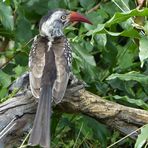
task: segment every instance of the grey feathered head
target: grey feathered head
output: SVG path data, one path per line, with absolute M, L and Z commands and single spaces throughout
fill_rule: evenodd
M 59 37 L 64 35 L 63 32 L 63 28 L 67 26 L 70 22 L 79 21 L 79 22 L 83 22 L 87 23 L 92 24 L 88 19 L 76 12 L 71 11 L 62 9 L 59 9 L 55 10 L 49 11 L 47 15 L 43 16 L 41 20 L 39 25 L 40 35 L 45 36 L 47 36 L 49 38 Z

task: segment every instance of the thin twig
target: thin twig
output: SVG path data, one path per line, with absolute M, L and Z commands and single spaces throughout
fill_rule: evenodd
M 144 148 L 148 148 L 148 141 L 147 141 L 144 147 Z
M 146 5 L 146 0 L 137 0 L 137 6 L 138 4 L 137 8 L 140 9 L 143 7 L 144 7 L 145 3 Z
M 0 67 L 0 71 L 2 69 L 10 63 L 10 61 L 12 61 L 16 56 L 17 55 L 22 51 L 18 51 L 18 53 L 17 51 L 13 57 L 12 57 L 5 63 Z M 32 38 L 21 48 L 25 48 L 34 38 Z
M 88 14 L 92 12 L 97 10 L 99 8 L 100 4 L 99 2 L 98 4 L 86 12 L 86 14 Z
M 27 140 L 32 130 L 33 129 L 31 129 L 25 138 L 20 146 L 20 147 L 17 148 L 23 148 L 25 143 Z M 28 146 L 27 144 L 26 146 Z
M 107 147 L 108 148 L 110 148 L 114 146 L 120 142 L 127 138 L 136 132 L 142 129 L 145 125 L 143 125 L 143 126 L 137 129 L 124 137 L 120 139 L 114 143 Z
M 73 147 L 74 148 L 76 147 L 76 144 L 79 138 L 81 131 L 83 127 L 83 122 L 81 126 L 77 137 Z
M 12 57 L 0 67 L 0 70 L 4 68 L 4 67 L 10 63 L 10 61 L 12 61 L 16 56 L 17 55 L 21 52 L 19 50 L 18 53 L 17 51 L 13 57 Z
M 92 8 L 86 12 L 84 13 L 87 14 L 88 14 L 92 12 L 97 10 L 99 8 L 100 4 L 99 2 L 97 5 L 96 5 Z M 74 22 L 70 25 L 72 26 L 76 26 L 74 25 L 78 24 L 78 22 Z
M 5 125 L 7 126 L 0 132 L 0 140 L 1 138 L 1 134 L 2 136 L 4 132 L 5 134 L 5 132 L 9 127 L 16 119 L 15 117 L 14 119 L 10 120 L 12 121 L 7 124 L 9 125 Z
M 0 132 L 0 139 L 2 139 L 16 125 L 16 123 L 13 123 L 16 120 L 16 117 L 14 119 L 11 120 L 11 122 Z M 12 123 L 13 123 L 13 124 Z

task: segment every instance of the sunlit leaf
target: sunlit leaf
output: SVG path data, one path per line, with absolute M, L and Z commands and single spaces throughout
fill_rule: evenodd
M 14 24 L 12 13 L 12 10 L 10 6 L 6 6 L 3 2 L 0 2 L 0 20 L 3 25 L 6 29 L 13 30 Z
M 148 16 L 148 8 L 145 8 L 141 10 L 135 9 L 134 9 L 130 11 L 122 13 L 117 12 L 110 20 L 105 23 L 105 27 L 109 27 L 114 24 L 122 22 L 130 18 L 130 17 L 137 16 Z
M 0 99 L 4 98 L 6 95 L 8 91 L 7 92 L 7 88 L 4 88 L 0 89 Z M 1 103 L 1 99 L 0 101 Z
M 132 71 L 124 74 L 120 74 L 116 73 L 111 75 L 106 79 L 109 80 L 110 80 L 118 78 L 121 80 L 128 81 L 136 81 L 140 83 L 143 83 L 148 84 L 148 75 L 140 74 L 141 73 L 134 71 Z
M 11 83 L 11 77 L 7 74 L 2 71 L 0 71 L 0 85 L 2 85 L 2 87 L 6 87 L 7 88 Z
M 137 30 L 133 29 L 135 28 L 130 28 L 130 29 L 122 31 L 123 32 L 112 32 L 105 30 L 106 33 L 112 36 L 122 36 L 134 38 L 139 38 L 140 36 Z
M 139 134 L 135 144 L 135 147 L 133 148 L 142 148 L 147 141 L 148 141 L 148 124 L 146 125 L 141 129 L 141 133 Z
M 95 1 L 93 0 L 80 0 L 80 5 L 86 9 L 90 9 L 95 3 Z
M 148 21 L 146 21 L 144 26 L 144 30 L 147 36 L 148 36 Z
M 139 51 L 139 56 L 141 63 L 141 67 L 143 67 L 144 62 L 148 57 L 148 37 L 142 37 L 140 40 L 140 44 L 139 48 L 140 52 Z
M 143 100 L 139 99 L 136 99 L 130 98 L 127 96 L 119 96 L 117 95 L 112 97 L 117 100 L 121 100 L 125 102 L 127 102 L 134 105 L 138 106 L 147 110 L 148 110 L 148 104 L 146 104 Z
M 91 55 L 80 46 L 78 44 L 74 44 L 74 47 L 76 51 L 79 55 L 79 57 L 80 55 L 82 59 L 88 64 L 93 65 L 91 66 L 96 66 L 96 64 L 93 56 Z
M 103 33 L 104 31 L 104 29 L 105 25 L 103 24 L 98 24 L 96 29 L 88 31 L 86 35 L 88 36 L 93 35 L 99 33 Z
M 129 9 L 128 1 L 124 1 L 120 0 L 121 1 L 117 0 L 112 0 L 117 7 L 121 9 L 121 10 L 125 12 L 130 10 Z
M 138 53 L 138 48 L 136 44 L 132 41 L 131 41 L 128 43 L 123 47 L 124 46 L 119 46 L 117 47 L 118 51 L 117 60 L 118 62 L 117 63 L 121 69 L 125 69 L 130 67 L 133 66 L 134 62 L 134 59 L 135 57 Z
M 17 24 L 15 37 L 17 41 L 27 43 L 31 38 L 32 37 L 31 26 L 30 22 L 25 18 L 21 17 L 19 17 L 17 21 Z

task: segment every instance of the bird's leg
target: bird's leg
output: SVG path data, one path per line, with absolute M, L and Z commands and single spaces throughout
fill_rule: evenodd
M 79 85 L 84 85 L 85 88 L 86 84 L 84 81 L 80 80 L 71 72 L 70 75 L 68 86 L 71 87 Z
M 73 86 L 77 84 L 79 80 L 77 79 L 75 75 L 71 72 L 70 75 L 69 79 L 68 86 Z
M 29 85 L 29 73 L 28 72 L 24 74 L 20 77 L 16 79 L 18 80 L 16 80 L 14 81 L 9 88 L 10 93 L 11 92 L 15 89 L 21 89 L 25 90 L 28 89 Z
M 71 72 L 70 75 L 69 81 L 67 89 L 67 92 L 74 93 L 82 89 L 86 86 L 86 83 L 84 81 L 77 79 L 75 75 Z

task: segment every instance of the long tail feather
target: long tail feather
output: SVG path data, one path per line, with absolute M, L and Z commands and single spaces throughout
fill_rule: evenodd
M 33 146 L 38 144 L 43 147 L 48 148 L 50 148 L 50 124 L 51 108 L 52 93 L 52 89 L 51 86 L 47 85 L 46 85 L 41 89 L 41 93 L 38 106 L 37 111 L 34 122 L 33 127 L 29 141 L 29 145 L 31 145 Z

